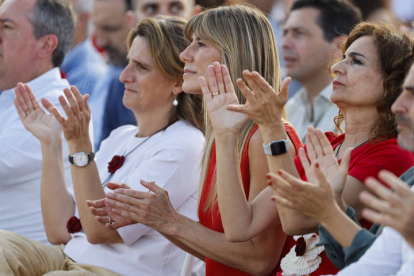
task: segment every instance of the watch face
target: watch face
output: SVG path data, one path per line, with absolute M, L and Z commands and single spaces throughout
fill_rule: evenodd
M 87 154 L 83 152 L 77 152 L 73 157 L 73 161 L 75 165 L 79 167 L 83 167 L 87 165 L 89 163 L 89 159 Z
M 287 151 L 285 144 L 283 141 L 278 141 L 278 142 L 270 144 L 271 152 L 273 156 L 286 153 Z

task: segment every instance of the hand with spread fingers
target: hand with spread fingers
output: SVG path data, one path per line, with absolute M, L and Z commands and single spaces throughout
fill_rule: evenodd
M 55 107 L 50 110 L 52 114 L 61 125 L 64 133 L 65 139 L 68 141 L 69 145 L 71 141 L 82 140 L 89 140 L 89 123 L 91 116 L 91 112 L 87 101 L 90 96 L 87 94 L 83 96 L 75 86 L 71 86 L 71 89 L 64 89 L 65 97 L 61 96 L 58 98 L 67 117 L 66 120 Z M 65 99 L 66 96 L 67 102 Z M 50 103 L 52 106 L 54 105 Z
M 373 195 L 366 191 L 361 192 L 359 198 L 365 205 L 371 209 L 366 208 L 362 212 L 363 217 L 375 223 L 386 226 L 390 226 L 400 233 L 414 249 L 414 191 L 405 183 L 393 174 L 390 172 L 384 170 L 379 173 L 378 178 L 393 189 L 391 190 L 386 187 L 373 177 L 370 177 L 366 179 L 365 183 L 368 187 L 376 196 Z
M 277 175 L 270 173 L 266 176 L 269 180 L 268 184 L 273 188 L 275 194 L 272 199 L 281 205 L 299 212 L 314 218 L 320 222 L 330 218 L 331 212 L 336 206 L 335 196 L 330 184 L 318 164 L 317 162 L 311 169 L 313 170 L 316 181 L 312 183 L 304 181 L 282 170 L 279 170 Z
M 230 77 L 227 67 L 225 65 L 221 65 L 217 62 L 213 62 L 215 64 L 208 66 L 209 85 L 202 76 L 198 79 L 206 102 L 208 113 L 216 134 L 222 134 L 232 133 L 237 135 L 244 124 L 248 119 L 246 115 L 234 113 L 227 110 L 227 106 L 231 105 L 238 104 L 238 99 L 235 93 L 233 84 Z
M 227 109 L 239 113 L 245 114 L 260 126 L 271 126 L 276 122 L 280 122 L 288 96 L 288 87 L 291 79 L 287 78 L 283 81 L 281 90 L 278 94 L 258 72 L 250 72 L 247 70 L 243 70 L 243 75 L 249 87 L 246 85 L 242 79 L 238 79 L 236 82 L 242 94 L 246 97 L 247 101 L 244 105 L 231 104 Z
M 313 183 L 318 183 L 318 179 L 315 174 L 314 165 L 318 163 L 322 172 L 324 173 L 334 192 L 337 201 L 343 209 L 347 207 L 346 206 L 342 198 L 343 191 L 345 186 L 352 150 L 352 148 L 347 150 L 344 155 L 340 165 L 335 156 L 331 145 L 323 132 L 319 129 L 314 129 L 313 127 L 309 127 L 306 137 L 306 145 L 307 155 L 302 147 L 299 151 L 299 157 L 306 174 L 307 180 Z
M 89 207 L 90 212 L 95 215 L 95 219 L 100 223 L 110 229 L 115 230 L 122 227 L 136 223 L 136 221 L 125 218 L 117 214 L 112 211 L 115 207 L 108 203 L 107 197 L 99 200 L 87 200 L 86 203 Z M 123 184 L 115 183 L 108 182 L 106 186 L 107 187 L 112 190 L 121 189 L 131 189 L 127 184 Z
M 96 219 L 102 223 L 106 223 L 106 226 L 111 229 L 116 229 L 123 226 L 135 223 L 140 223 L 152 228 L 162 233 L 169 234 L 174 227 L 175 216 L 177 213 L 174 209 L 169 199 L 167 191 L 161 188 L 154 183 L 141 180 L 141 184 L 150 190 L 150 192 L 144 192 L 126 188 L 116 188 L 113 193 L 107 193 L 107 197 L 105 201 L 106 206 L 109 207 L 114 215 L 108 215 L 116 222 L 112 224 L 108 224 L 107 213 L 101 212 L 100 214 L 96 213 L 96 214 L 101 217 Z M 97 205 L 102 207 L 101 200 Z M 120 221 L 118 217 L 122 217 L 124 221 Z
M 48 115 L 40 105 L 28 84 L 19 83 L 15 89 L 15 93 L 16 97 L 14 103 L 20 118 L 25 128 L 35 136 L 43 143 L 49 144 L 55 139 L 61 139 L 61 135 L 62 129 L 60 125 L 52 115 Z M 48 100 L 42 99 L 43 106 L 51 113 L 53 109 L 57 109 Z

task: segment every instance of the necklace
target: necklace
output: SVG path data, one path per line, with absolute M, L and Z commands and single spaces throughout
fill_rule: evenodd
M 169 127 L 167 125 L 167 127 L 160 130 L 154 133 L 148 137 L 142 142 L 136 146 L 131 150 L 127 153 L 126 154 L 126 150 L 121 156 L 117 155 L 116 154 L 108 164 L 108 169 L 109 175 L 102 184 L 102 187 L 105 188 L 107 184 L 117 170 L 122 167 L 126 157 L 131 153 L 141 146 L 143 144 L 148 141 L 151 137 L 165 129 Z
M 375 138 L 375 136 L 365 141 L 358 145 L 359 146 L 354 147 L 354 150 L 359 147 L 369 142 Z M 336 150 L 337 149 L 335 156 L 337 159 L 338 155 L 338 154 L 344 141 L 343 141 L 337 146 Z

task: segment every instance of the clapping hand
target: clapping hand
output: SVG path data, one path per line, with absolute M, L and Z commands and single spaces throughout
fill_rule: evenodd
M 96 220 L 110 229 L 115 230 L 121 227 L 137 223 L 136 221 L 129 219 L 123 217 L 113 212 L 114 206 L 108 203 L 107 197 L 99 200 L 87 200 L 86 203 L 89 207 L 90 212 L 94 215 Z M 126 184 L 112 183 L 110 182 L 105 186 L 112 190 L 121 189 L 130 189 L 130 187 Z
M 52 109 L 51 113 L 61 125 L 64 133 L 65 138 L 68 142 L 80 140 L 84 139 L 89 141 L 89 123 L 91 116 L 91 112 L 87 101 L 90 96 L 87 94 L 83 96 L 75 86 L 73 86 L 69 89 L 64 89 L 64 90 L 65 97 L 59 96 L 59 100 L 66 115 L 67 119 L 64 118 L 56 108 Z M 64 99 L 66 98 L 68 100 L 68 102 Z
M 407 184 L 390 172 L 384 170 L 379 173 L 378 178 L 391 187 L 393 191 L 389 189 L 373 177 L 369 177 L 364 181 L 367 186 L 377 197 L 366 191 L 361 192 L 360 197 L 361 202 L 371 209 L 366 208 L 362 212 L 362 216 L 372 222 L 382 225 L 392 227 L 402 235 L 414 249 L 414 192 Z
M 236 82 L 240 90 L 247 100 L 244 105 L 233 104 L 228 106 L 228 110 L 240 113 L 245 114 L 260 126 L 270 126 L 282 119 L 283 110 L 288 98 L 288 89 L 291 78 L 286 78 L 282 83 L 281 91 L 277 94 L 272 87 L 268 83 L 258 72 L 250 72 L 247 70 L 243 70 L 243 76 L 246 80 L 250 88 L 246 85 L 242 79 L 238 79 Z
M 140 223 L 152 228 L 162 233 L 170 233 L 174 228 L 174 224 L 177 213 L 174 209 L 169 199 L 167 191 L 158 186 L 153 182 L 149 182 L 141 180 L 141 184 L 150 191 L 148 192 L 139 191 L 128 188 L 122 188 L 114 186 L 120 184 L 108 183 L 108 188 L 114 189 L 114 193 L 108 193 L 105 199 L 105 205 L 108 211 L 104 211 L 102 200 L 88 203 L 89 206 L 97 207 L 100 211 L 91 210 L 96 216 L 97 220 L 111 229 L 116 229 L 123 226 L 136 223 Z M 108 216 L 115 222 L 109 225 L 109 221 Z
M 320 129 L 314 129 L 313 127 L 309 127 L 306 137 L 307 156 L 303 148 L 299 149 L 299 157 L 306 174 L 308 181 L 314 183 L 318 183 L 318 180 L 314 172 L 314 165 L 318 163 L 322 172 L 323 172 L 331 186 L 335 194 L 336 199 L 342 201 L 342 195 L 345 185 L 348 171 L 352 148 L 348 149 L 345 153 L 340 164 L 338 162 L 334 154 L 331 144 L 324 134 Z M 344 202 L 337 202 L 342 205 Z
M 313 183 L 304 181 L 298 178 L 293 176 L 285 171 L 279 170 L 277 175 L 270 173 L 266 176 L 269 179 L 268 184 L 273 188 L 275 195 L 271 198 L 277 203 L 281 205 L 317 219 L 320 222 L 328 217 L 335 204 L 335 197 L 330 184 L 321 170 L 318 163 L 316 163 L 312 168 L 316 181 Z
M 60 125 L 52 115 L 48 115 L 40 106 L 29 85 L 27 84 L 19 83 L 15 89 L 16 98 L 14 99 L 14 103 L 20 118 L 25 128 L 29 131 L 43 143 L 49 144 L 55 139 L 61 139 L 61 135 L 62 129 Z M 56 109 L 51 102 L 45 99 L 42 99 L 43 106 L 51 113 Z
M 210 120 L 214 128 L 216 135 L 231 133 L 237 135 L 244 124 L 248 120 L 246 115 L 233 113 L 227 110 L 227 106 L 234 104 L 239 104 L 238 99 L 235 93 L 233 84 L 230 77 L 228 70 L 225 65 L 220 65 L 217 61 L 212 65 L 208 66 L 209 86 L 203 77 L 198 78 L 205 99 Z

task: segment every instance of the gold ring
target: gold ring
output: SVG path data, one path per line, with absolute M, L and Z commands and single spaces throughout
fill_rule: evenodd
M 212 96 L 219 95 L 219 93 L 213 93 Z
M 30 110 L 25 112 L 27 117 L 29 114 L 30 116 L 31 111 Z

